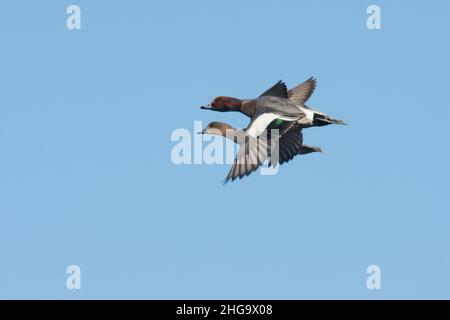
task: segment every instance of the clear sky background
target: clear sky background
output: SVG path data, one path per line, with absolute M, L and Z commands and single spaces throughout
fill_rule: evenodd
M 449 86 L 449 1 L 234 1 L 4 1 L 0 1 L 0 298 L 246 298 L 289 299 L 312 298 L 450 298 L 450 219 L 449 190 L 450 137 Z M 174 165 L 171 160 L 171 133 L 178 128 L 193 130 L 194 120 L 228 122 L 237 127 L 245 127 L 249 121 L 243 115 L 206 112 L 198 108 L 218 94 L 254 98 L 281 78 L 291 87 L 314 75 L 319 84 L 309 104 L 351 124 L 305 130 L 305 143 L 320 146 L 325 152 L 296 158 L 273 176 L 256 175 L 224 186 L 220 183 L 229 171 L 229 165 Z M 366 10 L 369 4 L 378 4 L 382 11 L 382 30 L 369 31 L 366 26 Z M 82 30 L 66 29 L 66 7 L 74 2 L 82 9 Z M 82 267 L 81 291 L 66 289 L 66 267 L 74 263 Z M 374 263 L 382 269 L 381 291 L 366 289 L 366 268 Z

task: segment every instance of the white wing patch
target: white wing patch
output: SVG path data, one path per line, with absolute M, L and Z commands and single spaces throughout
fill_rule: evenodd
M 246 132 L 249 136 L 254 137 L 256 137 L 260 135 L 275 119 L 279 118 L 281 117 L 277 114 L 273 113 L 264 113 L 256 118 L 252 123 L 250 127 L 248 128 Z
M 312 123 L 314 119 L 314 117 L 315 111 L 311 109 L 302 107 L 299 108 L 305 113 L 305 117 L 300 120 L 299 123 L 305 124 L 308 123 Z

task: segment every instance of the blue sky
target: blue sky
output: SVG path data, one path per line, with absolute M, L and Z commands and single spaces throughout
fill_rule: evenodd
M 401 298 L 450 298 L 450 206 L 448 201 L 450 120 L 448 80 L 450 48 L 448 40 L 449 1 L 245 1 L 73 1 L 40 1 L 1 1 L 0 6 L 0 212 L 0 298 L 160 298 L 239 298 L 271 299 L 332 298 L 384 299 Z M 173 165 L 171 133 L 178 128 L 193 130 L 194 121 L 225 121 L 237 127 L 245 127 L 249 121 L 243 115 L 206 112 L 198 108 L 217 95 L 254 98 L 281 78 L 291 87 L 312 76 L 318 78 L 318 86 L 309 104 L 351 124 L 305 130 L 305 143 L 320 146 L 324 152 L 294 159 L 273 176 L 255 174 L 244 180 L 223 186 L 221 182 L 229 170 L 229 165 Z M 366 26 L 366 9 L 371 3 L 381 6 L 382 30 L 369 31 Z M 366 289 L 366 268 L 374 263 L 382 269 L 381 291 Z M 81 30 L 66 29 L 66 7 L 74 2 L 82 11 Z M 66 289 L 66 267 L 73 264 L 81 266 L 81 291 Z

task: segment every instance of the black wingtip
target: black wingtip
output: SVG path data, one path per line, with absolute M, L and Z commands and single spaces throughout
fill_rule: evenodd
M 314 89 L 316 88 L 317 84 L 317 79 L 313 76 L 312 76 L 307 80 L 305 81 L 308 82 L 313 82 Z

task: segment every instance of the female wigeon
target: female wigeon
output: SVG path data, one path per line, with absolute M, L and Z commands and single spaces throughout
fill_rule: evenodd
M 231 169 L 223 183 L 247 176 L 254 171 L 267 159 L 270 166 L 275 166 L 289 161 L 297 155 L 302 155 L 314 152 L 321 152 L 321 148 L 308 146 L 303 144 L 302 128 L 298 125 L 293 126 L 285 132 L 269 133 L 260 135 L 259 137 L 254 137 L 248 134 L 248 129 L 236 129 L 225 123 L 219 122 L 211 122 L 208 126 L 199 133 L 216 135 L 225 137 L 237 143 L 240 147 Z
M 322 112 L 315 110 L 305 105 L 306 102 L 313 93 L 316 86 L 316 81 L 313 77 L 288 91 L 284 82 L 280 81 L 257 98 L 255 99 L 239 99 L 231 97 L 221 96 L 217 97 L 207 106 L 201 106 L 202 109 L 217 111 L 221 112 L 236 111 L 241 112 L 252 119 L 248 128 L 248 133 L 253 136 L 257 136 L 271 125 L 275 121 L 277 125 L 287 122 L 293 122 L 299 124 L 302 128 L 306 128 L 314 126 L 323 126 L 331 124 L 345 124 L 342 120 L 338 120 L 330 117 Z

